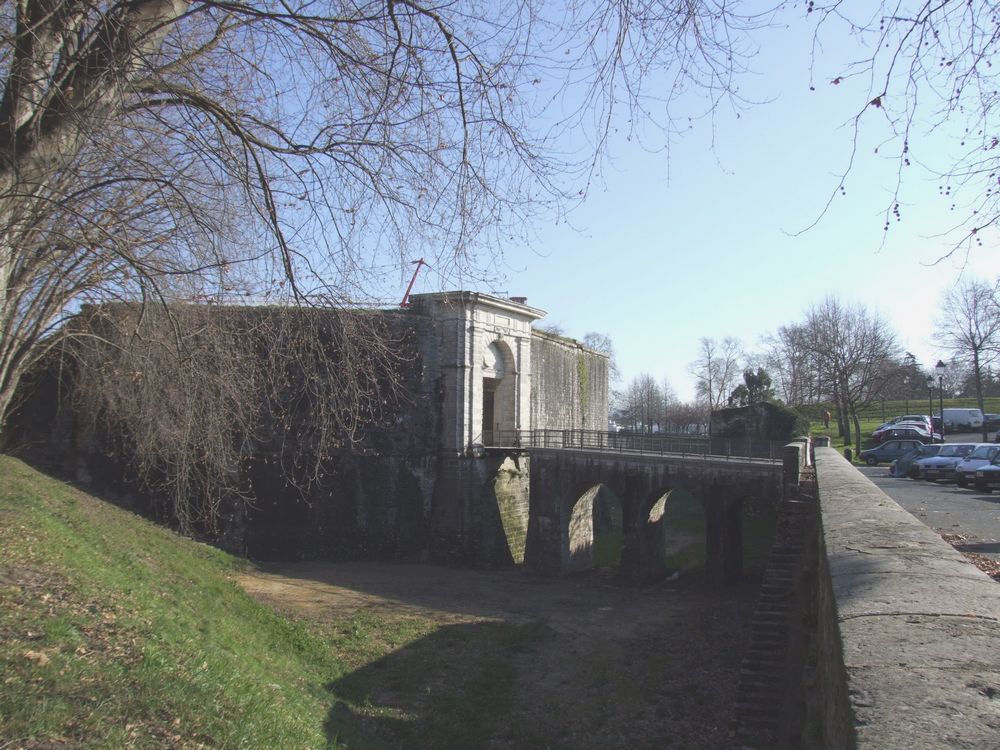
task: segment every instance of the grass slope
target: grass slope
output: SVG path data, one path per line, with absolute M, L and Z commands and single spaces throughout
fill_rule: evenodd
M 240 562 L 210 547 L 195 543 L 39 474 L 12 458 L 0 456 L 0 667 L 4 676 L 0 689 L 0 746 L 107 746 L 314 747 L 326 744 L 322 725 L 330 699 L 321 685 L 338 666 L 330 650 L 298 624 L 284 620 L 248 597 L 226 578 Z
M 0 748 L 125 747 L 297 748 L 482 747 L 510 708 L 514 687 L 509 660 L 539 638 L 538 628 L 500 624 L 453 630 L 418 616 L 389 620 L 361 612 L 319 629 L 283 618 L 246 595 L 228 577 L 245 562 L 177 535 L 38 473 L 8 456 L 0 460 Z M 372 697 L 387 685 L 398 699 L 395 709 Z

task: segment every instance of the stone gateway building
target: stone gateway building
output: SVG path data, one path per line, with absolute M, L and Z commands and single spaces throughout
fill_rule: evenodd
M 424 370 L 424 387 L 431 388 L 439 380 L 443 392 L 441 450 L 461 455 L 480 446 L 513 446 L 516 432 L 530 430 L 606 430 L 608 422 L 608 363 L 606 355 L 587 349 L 576 341 L 533 329 L 532 324 L 545 315 L 543 311 L 528 306 L 523 298 L 502 299 L 469 291 L 414 296 L 407 314 L 421 319 L 417 324 L 422 331 L 420 347 Z
M 347 449 L 328 460 L 324 480 L 302 495 L 262 445 L 246 470 L 246 482 L 253 487 L 253 502 L 241 504 L 227 518 L 216 541 L 222 546 L 255 559 L 436 559 L 486 566 L 523 563 L 528 535 L 530 458 L 517 448 L 526 431 L 607 430 L 609 358 L 570 339 L 532 328 L 545 314 L 521 298 L 508 299 L 472 292 L 458 291 L 413 296 L 407 308 L 376 311 L 393 331 L 404 333 L 410 348 L 405 387 L 409 395 L 383 425 L 370 432 L 367 449 Z M 142 509 L 155 505 L 129 479 L 120 459 L 111 459 L 107 441 L 74 416 L 67 399 L 56 399 L 42 389 L 20 411 L 20 430 L 45 460 L 126 504 Z

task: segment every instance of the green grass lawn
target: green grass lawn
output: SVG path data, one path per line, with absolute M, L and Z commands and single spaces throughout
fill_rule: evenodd
M 247 596 L 229 577 L 247 563 L 175 534 L 38 473 L 8 456 L 0 458 L 0 747 L 56 747 L 369 748 L 481 746 L 513 700 L 509 658 L 544 636 L 543 627 L 500 624 L 451 628 L 417 617 L 382 619 L 361 612 L 320 630 L 282 617 Z M 371 697 L 376 684 L 400 698 L 395 713 Z

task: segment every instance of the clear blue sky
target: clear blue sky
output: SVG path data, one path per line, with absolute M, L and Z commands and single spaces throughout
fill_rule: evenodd
M 815 92 L 810 90 L 809 56 L 810 26 L 796 23 L 760 34 L 761 49 L 741 87 L 748 98 L 764 102 L 736 115 L 725 108 L 673 141 L 669 153 L 650 154 L 635 143 L 617 143 L 603 180 L 571 216 L 571 226 L 540 225 L 536 247 L 511 247 L 505 255 L 509 274 L 491 290 L 522 296 L 548 314 L 541 324 L 555 324 L 576 339 L 593 330 L 613 339 L 624 384 L 641 373 L 667 379 L 682 400 L 694 399 L 693 380 L 688 371 L 702 337 L 737 337 L 748 350 L 759 350 L 759 337 L 803 318 L 806 309 L 830 295 L 879 311 L 896 329 L 902 347 L 928 366 L 941 355 L 930 338 L 941 293 L 958 282 L 963 274 L 995 279 L 1000 273 L 995 233 L 969 256 L 935 263 L 954 243 L 955 235 L 941 237 L 958 219 L 938 192 L 940 181 L 915 166 L 907 178 L 901 221 L 884 234 L 882 214 L 894 185 L 896 162 L 874 154 L 874 146 L 888 134 L 877 110 L 867 112 L 862 144 L 843 196 L 838 196 L 814 229 L 796 234 L 818 218 L 848 160 L 852 135 L 848 122 L 865 94 L 862 82 L 831 85 L 842 61 L 858 56 L 849 39 L 827 45 L 814 75 Z M 913 141 L 929 157 L 953 146 L 943 130 Z M 414 291 L 434 291 L 442 282 L 431 273 L 423 277 Z

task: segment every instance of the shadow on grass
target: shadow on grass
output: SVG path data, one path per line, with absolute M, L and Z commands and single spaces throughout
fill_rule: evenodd
M 366 748 L 486 748 L 495 734 L 508 735 L 514 729 L 508 720 L 515 698 L 518 656 L 529 655 L 535 646 L 549 637 L 550 631 L 543 622 L 520 625 L 492 622 L 443 626 L 431 634 L 330 682 L 326 687 L 334 698 L 324 726 L 331 747 Z

